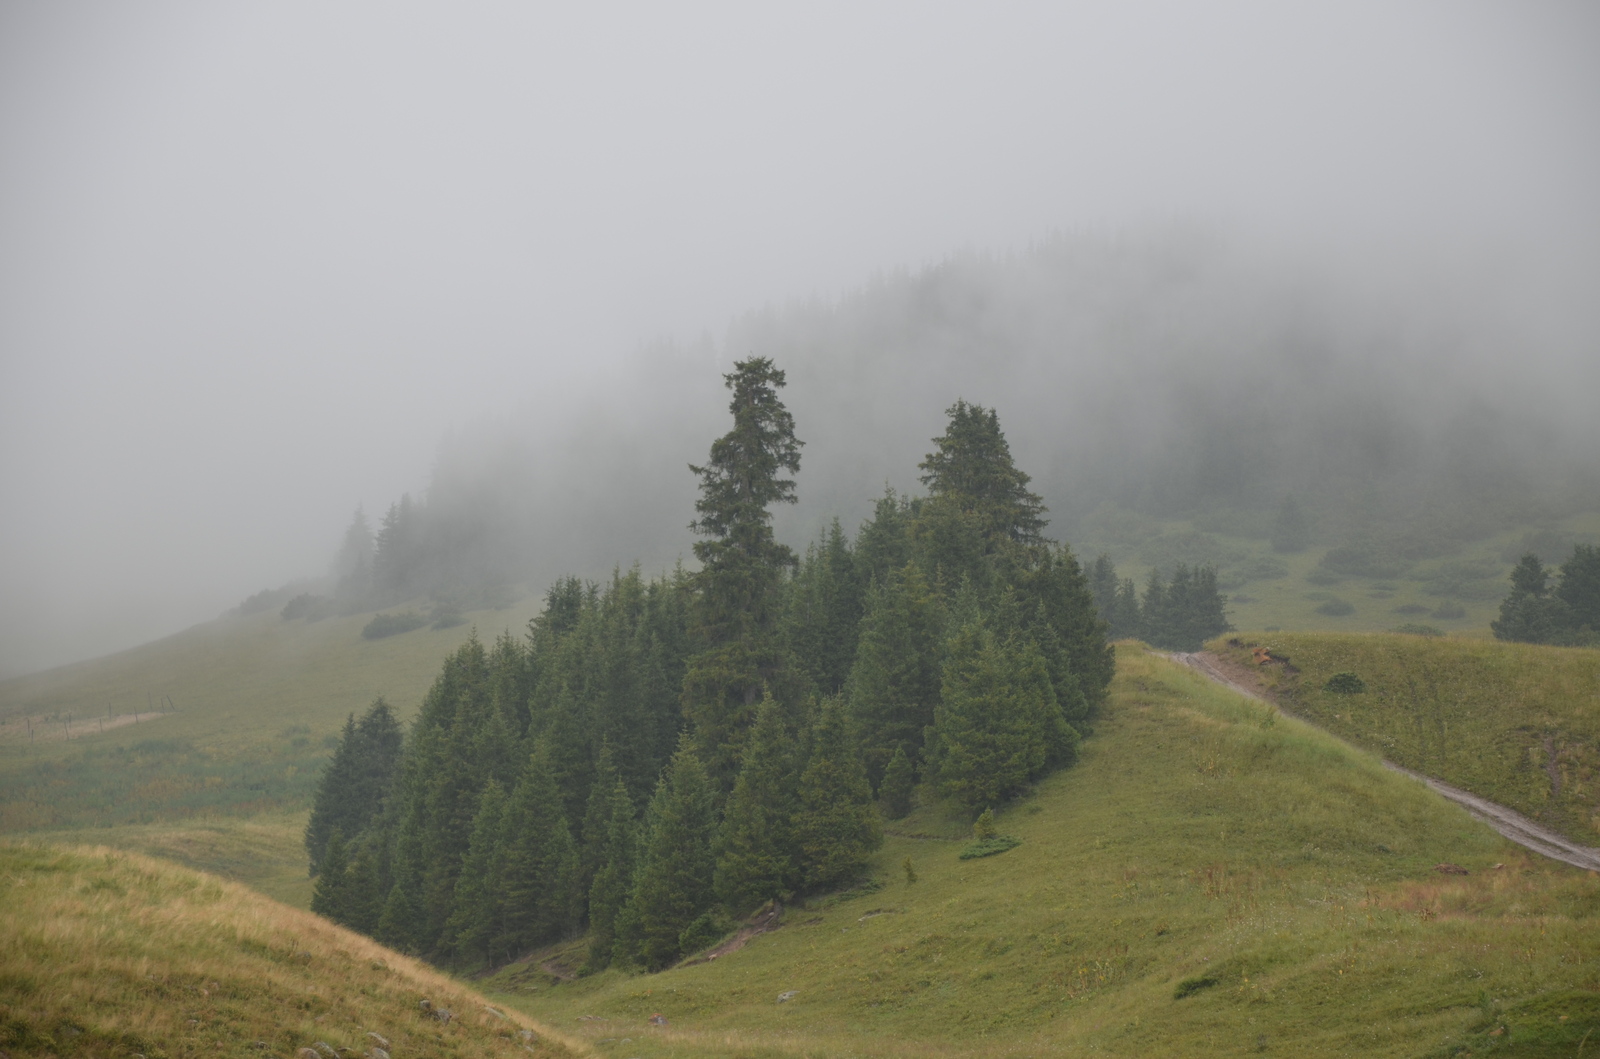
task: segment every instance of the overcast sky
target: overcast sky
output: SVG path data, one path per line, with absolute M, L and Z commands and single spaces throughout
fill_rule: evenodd
M 1003 251 L 1055 230 L 1120 231 L 1179 220 L 1274 240 L 1398 251 L 1456 246 L 1559 267 L 1552 300 L 1585 297 L 1600 242 L 1600 5 L 1581 3 L 636 4 L 3 2 L 0 28 L 0 673 L 18 673 L 130 645 L 212 616 L 256 589 L 322 571 L 356 502 L 377 513 L 403 490 L 421 490 L 443 433 L 480 415 L 561 415 L 562 395 L 614 373 L 621 357 L 660 337 L 720 336 L 733 315 L 766 304 L 845 291 L 883 270 L 926 265 L 963 248 Z

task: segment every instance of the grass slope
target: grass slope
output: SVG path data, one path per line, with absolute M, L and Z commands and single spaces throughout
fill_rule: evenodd
M 415 709 L 445 657 L 465 640 L 473 626 L 420 630 L 372 641 L 361 638 L 369 615 L 285 622 L 275 613 L 220 619 L 127 652 L 0 683 L 0 832 L 36 831 L 300 811 L 308 807 L 318 777 L 347 714 L 363 710 L 380 694 L 406 719 Z M 506 628 L 519 635 L 539 604 L 530 598 L 511 608 L 466 615 L 488 640 Z M 146 711 L 169 698 L 177 711 L 99 733 L 93 719 Z M 73 739 L 27 739 L 25 717 L 48 733 L 71 714 Z
M 1438 778 L 1515 809 L 1587 845 L 1600 845 L 1600 650 L 1397 635 L 1355 635 L 1271 633 L 1221 638 L 1208 646 L 1233 659 L 1248 664 L 1251 647 L 1259 644 L 1288 659 L 1297 672 L 1270 665 L 1258 670 L 1287 707 L 1335 733 L 1404 766 Z M 1338 694 L 1322 690 L 1329 677 L 1338 672 L 1355 672 L 1368 689 L 1361 694 Z
M 4 886 L 0 933 L 0 1046 L 13 1057 L 145 1056 L 149 1059 L 230 1056 L 285 1059 L 320 1042 L 336 1056 L 376 1056 L 376 1046 L 398 1059 L 414 1056 L 462 1057 L 567 1056 L 584 1051 L 529 1020 L 489 1011 L 485 1001 L 435 971 L 309 914 L 279 905 L 238 885 L 135 854 L 100 849 L 0 843 L 0 885 Z M 423 997 L 459 1016 L 447 1023 L 429 1017 L 419 1004 Z
M 1078 766 L 1044 781 L 1035 796 L 999 815 L 999 830 L 1023 841 L 1001 855 L 963 861 L 964 824 L 924 810 L 897 826 L 873 864 L 877 886 L 787 910 L 783 927 L 720 959 L 645 977 L 610 971 L 562 985 L 537 972 L 538 960 L 502 971 L 485 989 L 616 1056 L 1193 1055 L 1244 1054 L 1407 1056 L 1436 1054 L 1571 1055 L 1592 1029 L 1600 1039 L 1600 878 L 1524 854 L 1421 785 L 1386 770 L 1373 758 L 1131 645 L 1121 645 L 1111 705 Z M 1441 861 L 1465 866 L 1471 875 L 1440 875 Z M 908 883 L 901 866 L 909 857 L 918 879 Z M 657 1011 L 670 1021 L 665 1028 L 645 1023 Z

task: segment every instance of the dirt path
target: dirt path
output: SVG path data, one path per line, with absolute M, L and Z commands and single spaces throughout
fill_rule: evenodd
M 10 718 L 0 723 L 0 739 L 15 739 L 22 742 L 41 742 L 83 738 L 133 724 L 148 722 L 167 715 L 161 712 L 142 712 L 116 715 L 111 717 L 99 716 L 74 717 L 69 720 L 62 716 L 52 715 L 37 715 Z
M 1487 800 L 1449 784 L 1380 759 L 1385 767 L 1420 781 L 1444 797 L 1463 806 L 1469 813 L 1487 824 L 1507 839 L 1544 856 L 1587 870 L 1600 871 L 1600 849 L 1579 845 L 1509 808 Z M 1281 709 L 1262 689 L 1248 669 L 1230 662 L 1208 652 L 1170 653 L 1168 657 L 1245 696 Z

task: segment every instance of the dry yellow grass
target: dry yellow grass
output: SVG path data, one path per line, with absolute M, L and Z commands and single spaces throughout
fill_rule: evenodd
M 30 843 L 0 844 L 0 1045 L 14 1059 L 36 1056 L 178 1059 L 204 1055 L 288 1059 L 306 1047 L 340 1059 L 428 1056 L 519 1059 L 590 1054 L 588 1049 L 513 1011 L 502 1011 L 437 971 L 303 911 L 272 902 L 246 887 L 133 853 L 98 847 L 59 848 Z M 454 1015 L 443 1022 L 422 1005 L 423 1000 Z

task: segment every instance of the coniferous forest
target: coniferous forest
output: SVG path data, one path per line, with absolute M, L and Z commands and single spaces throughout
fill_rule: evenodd
M 733 422 L 699 467 L 694 552 L 700 566 L 647 580 L 636 566 L 600 585 L 569 577 L 556 582 L 525 635 L 471 640 L 446 660 L 404 738 L 385 702 L 350 722 L 320 786 L 305 842 L 317 880 L 312 909 L 394 946 L 455 967 L 505 963 L 540 945 L 588 931 L 590 971 L 614 964 L 656 971 L 719 939 L 733 921 L 767 904 L 852 885 L 881 841 L 883 821 L 906 815 L 919 791 L 977 813 L 1014 797 L 1047 772 L 1071 765 L 1107 693 L 1114 661 L 1091 582 L 1069 549 L 1045 536 L 1047 510 L 1013 461 L 996 411 L 958 400 L 920 468 L 925 496 L 884 495 L 852 538 L 836 520 L 800 556 L 773 536 L 773 507 L 794 502 L 803 443 L 779 394 L 786 377 L 768 358 L 751 357 L 725 376 Z M 1199 600 L 1216 581 L 1183 570 L 1159 595 Z

